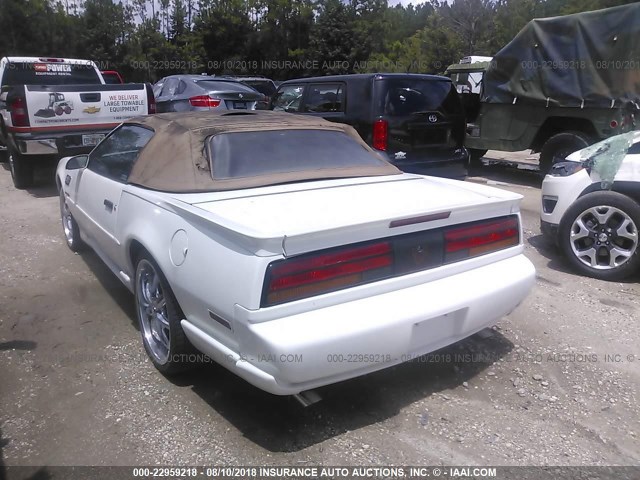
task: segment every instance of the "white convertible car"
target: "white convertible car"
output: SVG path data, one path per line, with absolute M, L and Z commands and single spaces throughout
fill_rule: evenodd
M 475 184 L 402 173 L 369 148 L 350 126 L 277 112 L 191 113 L 161 114 L 130 120 L 118 127 L 88 155 L 63 159 L 56 168 L 62 219 L 67 244 L 74 251 L 88 244 L 134 294 L 143 344 L 158 370 L 169 375 L 184 368 L 195 348 L 262 390 L 281 395 L 295 394 L 388 367 L 456 342 L 496 322 L 523 301 L 534 283 L 534 267 L 523 254 L 519 195 Z

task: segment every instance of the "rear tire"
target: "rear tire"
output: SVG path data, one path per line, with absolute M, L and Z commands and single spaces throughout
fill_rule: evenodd
M 487 149 L 468 149 L 469 155 L 469 166 L 474 167 L 482 167 L 483 163 L 481 159 L 487 152 Z
M 564 160 L 572 153 L 587 147 L 591 144 L 591 138 L 584 133 L 577 131 L 570 131 L 557 134 L 552 136 L 543 144 L 540 155 L 540 160 L 539 165 L 541 174 L 546 175 L 550 170 L 553 164 Z
M 34 168 L 32 160 L 25 156 L 15 151 L 15 149 L 9 146 L 8 151 L 8 157 L 12 178 L 15 188 L 20 189 L 24 189 L 33 185 L 34 177 Z
M 640 225 L 640 205 L 630 198 L 617 192 L 607 191 L 598 191 L 586 195 L 576 200 L 564 214 L 559 226 L 558 236 L 561 249 L 575 270 L 584 275 L 599 279 L 612 281 L 624 279 L 640 268 L 640 248 L 638 236 Z
M 0 163 L 4 163 L 8 161 L 8 151 L 6 146 L 2 140 L 0 140 Z M 0 121 L 0 129 L 2 129 L 2 124 Z
M 144 347 L 151 361 L 160 372 L 166 375 L 171 375 L 185 371 L 195 366 L 195 358 L 188 358 L 194 351 L 185 334 L 180 323 L 184 316 L 172 291 L 164 275 L 157 264 L 147 252 L 143 251 L 136 261 L 135 290 L 136 311 Z

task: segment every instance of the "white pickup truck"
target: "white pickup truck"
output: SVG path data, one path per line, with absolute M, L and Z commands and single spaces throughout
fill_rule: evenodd
M 55 58 L 20 57 L 4 57 L 0 62 L 0 147 L 6 152 L 0 152 L 0 157 L 8 159 L 15 188 L 25 188 L 33 185 L 33 174 L 36 163 L 46 158 L 68 156 L 87 153 L 116 126 L 131 117 L 155 113 L 155 102 L 151 86 L 144 84 L 129 84 L 111 85 L 105 84 L 103 77 L 94 62 L 87 60 Z

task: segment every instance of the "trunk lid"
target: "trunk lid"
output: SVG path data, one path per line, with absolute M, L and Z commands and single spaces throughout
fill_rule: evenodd
M 224 228 L 245 238 L 244 246 L 259 255 L 280 254 L 287 256 L 353 243 L 515 213 L 518 209 L 520 195 L 488 187 L 449 180 L 411 175 L 404 175 L 390 180 L 388 176 L 384 180 L 361 179 L 346 181 L 340 185 L 330 182 L 317 182 L 283 187 L 296 187 L 284 192 L 278 191 L 272 187 L 260 189 L 263 193 L 214 200 L 213 194 L 193 195 L 188 202 L 202 211 L 203 216 Z
M 216 98 L 222 100 L 227 109 L 252 109 L 255 102 L 263 98 L 262 94 L 247 86 L 239 82 L 202 80 L 197 82 L 198 86 L 206 90 L 208 95 L 212 98 Z

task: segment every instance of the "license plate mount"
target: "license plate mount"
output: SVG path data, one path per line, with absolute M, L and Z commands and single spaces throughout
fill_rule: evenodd
M 94 146 L 96 145 L 105 138 L 105 134 L 83 134 L 82 136 L 82 140 L 83 146 Z

